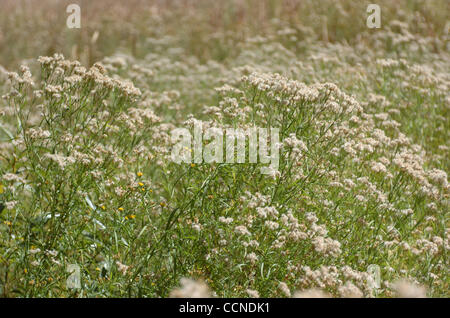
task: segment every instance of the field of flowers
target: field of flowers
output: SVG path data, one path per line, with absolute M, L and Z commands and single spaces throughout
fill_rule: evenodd
M 29 1 L 1 0 L 0 21 L 0 297 L 449 297 L 449 252 L 450 86 L 450 3 L 446 0 L 376 0 L 381 9 L 381 28 L 367 28 L 367 1 L 337 0 L 227 0 Z M 176 164 L 171 156 L 175 142 L 171 133 L 178 128 L 192 129 L 201 122 L 202 129 L 279 128 L 279 168 L 266 175 L 260 172 L 266 163 L 193 162 Z M 66 6 L 72 2 L 81 6 L 81 29 L 68 29 Z

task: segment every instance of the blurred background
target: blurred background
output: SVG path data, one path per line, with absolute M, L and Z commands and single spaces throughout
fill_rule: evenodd
M 300 54 L 310 42 L 341 43 L 348 45 L 375 46 L 379 44 L 374 36 L 379 30 L 366 28 L 367 4 L 375 1 L 331 0 L 230 0 L 226 1 L 208 0 L 77 0 L 1 0 L 0 21 L 0 64 L 9 69 L 14 68 L 25 60 L 61 52 L 68 58 L 80 60 L 83 64 L 90 65 L 102 58 L 118 51 L 140 58 L 155 49 L 178 48 L 202 61 L 215 60 L 222 61 L 239 55 L 239 43 L 256 36 L 275 37 L 284 46 Z M 408 32 L 430 39 L 429 48 L 435 52 L 445 50 L 448 43 L 448 18 L 450 10 L 450 0 L 376 0 L 382 9 L 382 29 L 395 33 L 397 28 L 402 28 L 402 22 L 408 25 Z M 66 7 L 73 2 L 81 6 L 81 29 L 69 29 L 66 25 L 67 16 Z M 390 25 L 388 21 L 396 21 L 397 25 Z M 388 41 L 387 36 L 383 33 L 384 41 Z

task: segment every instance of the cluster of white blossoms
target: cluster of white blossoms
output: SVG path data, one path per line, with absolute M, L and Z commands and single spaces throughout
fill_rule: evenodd
M 53 77 L 63 77 L 64 82 L 62 86 L 48 85 L 44 89 L 50 93 L 57 93 L 66 89 L 68 85 L 78 84 L 82 82 L 91 81 L 100 87 L 104 87 L 110 89 L 116 89 L 126 96 L 134 99 L 142 94 L 139 89 L 135 87 L 131 81 L 125 81 L 107 76 L 105 68 L 99 63 L 94 64 L 89 70 L 81 66 L 79 62 L 66 60 L 62 54 L 56 54 L 51 57 L 39 57 L 37 61 L 51 73 Z
M 213 296 L 208 286 L 202 281 L 195 280 L 186 278 L 182 278 L 180 282 L 181 283 L 181 287 L 170 292 L 170 298 L 209 298 Z

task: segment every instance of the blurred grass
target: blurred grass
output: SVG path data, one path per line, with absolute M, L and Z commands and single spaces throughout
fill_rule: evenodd
M 58 52 L 89 65 L 105 56 L 111 55 L 119 48 L 137 57 L 141 57 L 151 52 L 147 39 L 152 38 L 176 37 L 176 45 L 184 49 L 187 54 L 197 56 L 202 62 L 211 59 L 220 60 L 237 55 L 236 44 L 254 35 L 269 36 L 279 30 L 280 25 L 304 31 L 305 36 L 296 40 L 346 43 L 352 45 L 364 44 L 369 46 L 373 44 L 372 36 L 377 30 L 370 30 L 366 27 L 367 5 L 374 1 L 298 0 L 279 1 L 273 0 L 242 0 L 222 1 L 200 0 L 133 0 L 121 1 L 99 0 L 61 0 L 2 0 L 2 9 L 0 13 L 0 64 L 9 68 L 18 66 L 21 61 Z M 448 36 L 446 29 L 450 7 L 450 2 L 445 0 L 397 0 L 380 0 L 382 23 L 392 20 L 398 20 L 411 24 L 411 30 L 423 36 L 437 37 Z M 66 8 L 69 3 L 76 3 L 80 5 L 82 13 L 82 29 L 67 29 L 66 24 L 67 15 Z M 423 22 L 419 27 L 418 20 Z M 94 40 L 97 32 L 98 39 Z

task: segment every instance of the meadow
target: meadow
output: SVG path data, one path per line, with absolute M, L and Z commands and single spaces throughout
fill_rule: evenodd
M 449 297 L 449 173 L 450 165 L 450 3 L 445 0 L 376 0 L 381 9 L 381 27 L 371 29 L 366 26 L 368 1 L 334 0 L 227 0 L 29 1 L 1 0 L 0 21 L 0 297 Z M 279 157 L 277 170 L 261 174 L 264 162 L 174 162 L 172 152 L 176 143 L 171 133 L 180 127 L 192 131 L 201 123 L 202 130 L 221 129 L 277 128 L 279 132 Z M 81 29 L 68 29 L 66 7 L 73 2 L 81 5 Z

